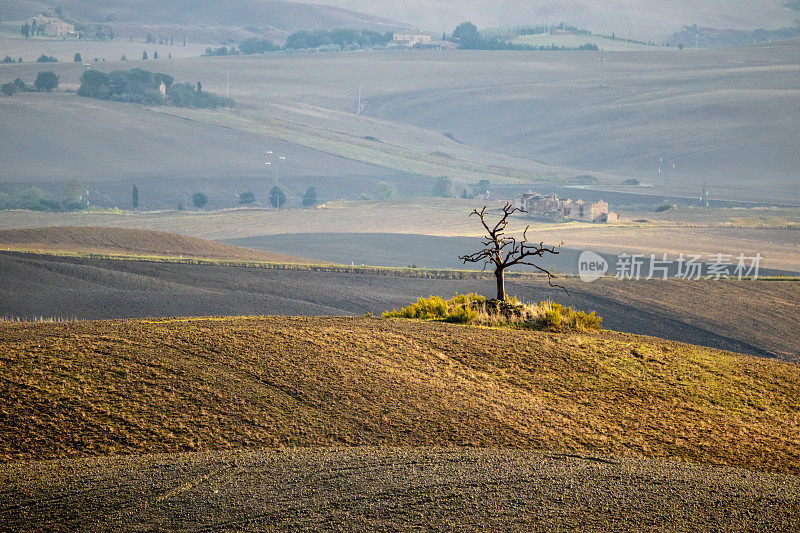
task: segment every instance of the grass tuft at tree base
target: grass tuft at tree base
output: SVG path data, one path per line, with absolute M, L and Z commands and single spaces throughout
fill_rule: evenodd
M 601 330 L 602 317 L 596 316 L 594 311 L 588 314 L 549 300 L 534 304 L 520 302 L 516 296 L 507 297 L 505 301 L 488 300 L 483 296 L 475 293 L 459 294 L 448 300 L 433 295 L 428 298 L 420 297 L 415 303 L 399 310 L 387 311 L 381 315 L 385 318 L 398 318 L 441 321 L 452 323 L 532 329 L 547 329 L 553 331 L 559 331 L 569 329 L 580 331 Z

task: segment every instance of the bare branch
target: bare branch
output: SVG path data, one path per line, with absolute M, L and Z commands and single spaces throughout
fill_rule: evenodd
M 548 247 L 541 241 L 538 245 L 529 244 L 527 234 L 530 226 L 525 227 L 521 241 L 512 236 L 506 237 L 505 232 L 509 222 L 509 217 L 517 212 L 526 212 L 522 209 L 518 208 L 507 202 L 502 209 L 502 217 L 492 228 L 486 220 L 487 209 L 486 205 L 479 211 L 475 208 L 470 216 L 477 215 L 486 231 L 487 236 L 482 242 L 484 249 L 477 252 L 458 257 L 464 264 L 483 262 L 484 271 L 491 261 L 495 267 L 495 272 L 498 282 L 498 299 L 505 299 L 503 276 L 506 268 L 517 265 L 525 265 L 533 267 L 548 276 L 548 282 L 550 286 L 560 288 L 569 293 L 565 287 L 553 283 L 554 276 L 546 269 L 532 262 L 529 258 L 542 257 L 546 254 L 559 255 L 558 249 L 563 243 Z

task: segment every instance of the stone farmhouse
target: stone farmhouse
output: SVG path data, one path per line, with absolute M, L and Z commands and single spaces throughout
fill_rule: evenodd
M 560 199 L 556 194 L 544 195 L 533 193 L 527 193 L 515 198 L 513 202 L 514 207 L 521 209 L 534 217 L 560 221 L 571 220 L 600 223 L 617 222 L 619 217 L 616 213 L 608 210 L 608 203 L 602 200 L 595 202 L 586 202 L 582 200 Z
M 406 47 L 411 48 L 418 44 L 422 46 L 432 44 L 432 38 L 430 35 L 409 33 L 394 33 L 391 44 L 401 47 Z
M 74 25 L 59 20 L 47 24 L 45 28 L 45 35 L 49 36 L 62 37 L 75 34 Z
M 56 18 L 48 17 L 43 15 L 38 17 L 34 17 L 26 21 L 31 28 L 35 28 L 37 31 L 43 27 L 44 34 L 51 37 L 64 37 L 76 34 L 75 33 L 74 25 L 68 23 Z

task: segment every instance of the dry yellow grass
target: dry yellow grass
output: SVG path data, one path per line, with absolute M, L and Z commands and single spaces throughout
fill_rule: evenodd
M 670 458 L 800 473 L 800 366 L 614 332 L 569 334 L 503 330 L 399 320 L 276 317 L 165 319 L 49 324 L 0 324 L 0 456 L 4 461 L 267 446 L 406 445 L 511 446 Z

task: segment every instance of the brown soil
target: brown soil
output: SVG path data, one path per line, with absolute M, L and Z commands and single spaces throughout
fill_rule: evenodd
M 800 477 L 678 462 L 523 450 L 400 448 L 366 447 L 362 448 L 270 449 L 80 459 L 0 465 L 1 523 L 12 531 L 551 531 L 797 531 L 800 527 Z

